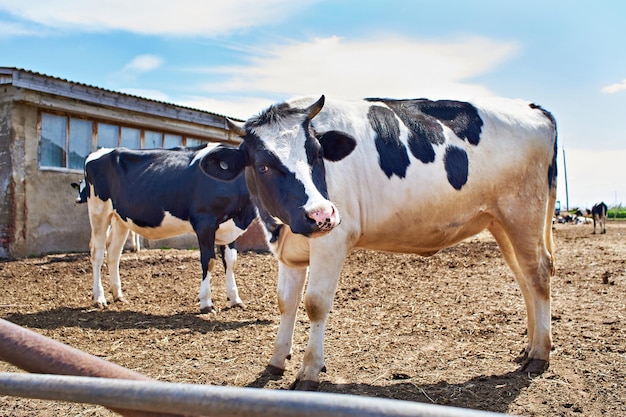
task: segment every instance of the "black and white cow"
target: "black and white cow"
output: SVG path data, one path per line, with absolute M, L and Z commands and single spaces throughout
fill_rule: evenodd
M 310 336 L 293 388 L 315 390 L 324 367 L 324 332 L 344 260 L 352 248 L 359 247 L 385 251 L 416 253 L 429 256 L 485 229 L 492 233 L 519 283 L 527 308 L 529 342 L 521 358 L 523 371 L 538 373 L 547 369 L 552 348 L 550 279 L 554 272 L 554 247 L 551 224 L 556 198 L 556 123 L 552 115 L 538 106 L 522 101 L 500 99 L 473 103 L 450 101 L 371 99 L 353 101 L 326 100 L 304 97 L 272 106 L 243 125 L 230 123 L 230 127 L 244 139 L 238 149 L 221 149 L 200 163 L 209 175 L 224 179 L 237 176 L 245 168 L 247 184 L 264 226 L 271 249 L 279 261 L 278 302 L 281 318 L 269 371 L 281 375 L 291 354 L 296 313 L 308 274 L 304 303 L 310 322 Z
M 593 218 L 594 228 L 593 234 L 597 233 L 596 232 L 596 224 L 599 224 L 600 228 L 600 233 L 606 233 L 606 223 L 608 207 L 604 202 L 596 203 L 592 208 L 591 213 Z
M 91 229 L 90 245 L 94 280 L 93 289 L 94 303 L 103 308 L 107 303 L 101 281 L 101 268 L 106 250 L 111 292 L 114 300 L 124 300 L 119 273 L 119 262 L 122 248 L 130 230 L 148 239 L 162 239 L 186 233 L 196 232 L 201 253 L 202 281 L 199 294 L 201 313 L 214 312 L 211 294 L 210 280 L 216 257 L 215 244 L 220 246 L 226 271 L 226 286 L 227 296 L 232 306 L 244 306 L 238 292 L 233 269 L 237 254 L 234 242 L 247 228 L 256 216 L 256 210 L 250 199 L 243 174 L 228 182 L 207 176 L 199 166 L 211 153 L 228 147 L 222 145 L 210 144 L 194 148 L 184 148 L 168 150 L 133 150 L 122 148 L 103 148 L 89 155 L 85 163 L 85 184 L 87 188 L 79 191 L 79 200 L 83 192 L 87 200 Z

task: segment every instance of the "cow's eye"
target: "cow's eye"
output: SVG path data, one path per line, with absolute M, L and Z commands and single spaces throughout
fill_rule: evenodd
M 256 166 L 259 173 L 263 174 L 268 172 L 269 171 L 269 167 L 267 165 L 261 164 Z

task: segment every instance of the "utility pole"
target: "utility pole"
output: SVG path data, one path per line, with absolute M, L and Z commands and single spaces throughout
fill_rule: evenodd
M 566 211 L 569 211 L 569 204 L 568 185 L 567 175 L 566 162 L 565 152 L 564 145 L 562 150 L 563 154 L 563 163 L 565 180 L 565 184 L 566 202 Z

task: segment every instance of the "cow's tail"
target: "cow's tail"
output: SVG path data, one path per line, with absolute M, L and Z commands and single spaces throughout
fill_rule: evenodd
M 556 271 L 555 264 L 555 246 L 554 242 L 552 221 L 555 211 L 557 195 L 557 156 L 558 152 L 557 137 L 557 129 L 555 120 L 550 114 L 550 118 L 553 125 L 553 156 L 551 165 L 548 171 L 548 199 L 546 207 L 547 212 L 545 216 L 544 233 L 544 237 L 551 260 L 551 273 L 553 277 Z

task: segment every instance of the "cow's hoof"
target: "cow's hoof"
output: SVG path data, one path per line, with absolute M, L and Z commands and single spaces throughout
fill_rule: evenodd
M 289 388 L 290 390 L 305 391 L 317 391 L 319 387 L 319 382 L 311 381 L 303 380 L 305 381 L 297 380 L 291 384 Z
M 124 304 L 129 304 L 128 300 L 124 297 L 118 297 L 120 298 L 116 298 L 115 297 L 114 302 L 118 302 Z
M 265 371 L 270 374 L 274 376 L 283 376 L 285 371 L 285 370 L 272 365 L 267 365 Z
M 217 312 L 213 306 L 208 306 L 200 309 L 200 313 L 203 314 L 216 314 Z
M 95 303 L 94 301 L 94 306 L 99 309 L 106 309 L 107 307 L 107 305 L 106 301 L 102 302 L 103 301 L 96 301 Z
M 238 308 L 244 310 L 246 310 L 246 306 L 243 302 L 239 302 L 241 303 L 238 303 L 231 305 L 231 308 Z
M 519 370 L 520 372 L 538 375 L 546 371 L 549 367 L 549 361 L 545 360 L 528 358 L 527 360 L 523 362 Z

